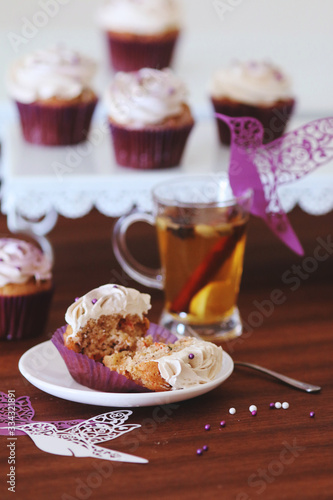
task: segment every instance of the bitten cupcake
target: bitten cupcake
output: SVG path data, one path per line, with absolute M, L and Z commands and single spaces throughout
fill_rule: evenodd
M 97 101 L 97 96 L 90 86 L 96 67 L 92 60 L 62 46 L 58 45 L 42 50 L 37 50 L 14 63 L 10 69 L 7 78 L 7 86 L 9 95 L 15 102 L 19 112 L 23 137 L 30 143 L 50 146 L 75 144 L 86 140 L 91 120 Z
M 100 9 L 97 16 L 97 21 L 101 29 L 105 32 L 107 39 L 111 65 L 115 71 L 135 71 L 144 67 L 149 67 L 160 69 L 170 66 L 175 47 L 181 28 L 180 15 L 177 0 L 109 0 Z
M 46 325 L 53 292 L 51 264 L 50 260 L 38 247 L 31 243 L 20 239 L 10 238 L 0 238 L 0 339 L 7 340 L 30 338 L 41 335 Z
M 68 309 L 65 316 L 67 326 L 64 335 L 64 340 L 66 347 L 78 353 L 84 354 L 90 358 L 100 362 L 105 355 L 120 351 L 134 349 L 139 341 L 145 336 L 149 327 L 149 322 L 146 316 L 148 311 L 151 307 L 150 302 L 150 296 L 131 288 L 126 288 L 120 285 L 106 284 L 89 292 L 82 297 L 78 297 Z
M 220 371 L 222 364 L 222 348 L 206 341 L 185 337 L 179 340 L 169 331 L 158 325 L 150 324 L 147 315 L 150 308 L 150 296 L 134 289 L 112 284 L 108 284 L 99 287 L 78 298 L 67 310 L 65 317 L 67 325 L 57 330 L 51 340 L 60 353 L 72 377 L 79 383 L 95 390 L 110 392 L 123 392 L 164 391 L 185 389 L 214 380 Z
M 179 166 L 186 143 L 194 124 L 194 120 L 187 102 L 187 91 L 182 81 L 178 79 L 170 69 L 159 70 L 144 68 L 136 72 L 126 73 L 118 72 L 105 94 L 105 102 L 108 113 L 116 160 L 119 165 L 140 169 L 154 169 Z
M 264 144 L 282 136 L 294 108 L 295 100 L 292 94 L 290 80 L 280 69 L 268 62 L 235 62 L 227 68 L 218 70 L 213 76 L 210 85 L 210 95 L 215 112 L 234 117 L 249 116 L 258 119 L 264 127 Z M 218 131 L 220 140 L 223 144 L 230 144 L 230 130 L 224 122 L 217 120 Z

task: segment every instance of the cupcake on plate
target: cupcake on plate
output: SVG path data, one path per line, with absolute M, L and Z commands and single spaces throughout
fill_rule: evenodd
M 149 67 L 160 69 L 170 66 L 175 47 L 181 28 L 180 15 L 177 0 L 109 0 L 100 9 L 97 16 L 97 21 L 101 29 L 105 32 L 107 39 L 111 65 L 115 71 L 135 71 L 143 67 Z
M 53 293 L 52 273 L 51 269 L 52 265 L 51 260 L 34 244 L 24 240 L 13 238 L 0 238 L 0 340 L 8 340 L 32 338 L 42 334 L 46 324 Z
M 18 109 L 23 135 L 26 141 L 34 144 L 51 146 L 76 144 L 86 140 L 91 120 L 97 101 L 97 97 L 90 85 L 96 69 L 95 63 L 90 59 L 60 45 L 56 45 L 49 48 L 38 50 L 15 62 L 10 69 L 7 78 L 7 86 L 9 95 L 15 102 Z
M 139 341 L 145 336 L 149 327 L 149 322 L 146 316 L 150 307 L 150 295 L 141 293 L 134 289 L 112 284 L 106 284 L 89 292 L 82 297 L 78 297 L 68 309 L 65 316 L 67 326 L 64 335 L 64 340 L 66 347 L 78 353 L 84 354 L 97 361 L 101 361 L 105 355 L 121 351 L 134 349 Z
M 165 391 L 189 388 L 212 381 L 221 370 L 223 353 L 222 348 L 210 342 L 194 338 L 184 337 L 173 343 L 156 342 L 147 346 L 141 346 L 134 352 L 128 352 L 124 351 L 103 357 L 103 364 L 112 371 L 123 375 L 134 382 L 153 391 Z
M 234 117 L 248 116 L 258 119 L 264 127 L 264 143 L 268 143 L 284 134 L 284 131 L 295 106 L 295 100 L 292 93 L 290 80 L 279 68 L 268 62 L 254 62 L 235 62 L 225 69 L 220 69 L 213 75 L 210 85 L 210 95 L 215 112 Z M 217 120 L 218 131 L 220 140 L 223 144 L 230 144 L 230 130 L 224 122 Z
M 186 143 L 194 124 L 194 120 L 187 102 L 187 91 L 182 81 L 178 79 L 170 69 L 159 70 L 144 68 L 136 72 L 127 73 L 123 72 L 118 72 L 105 94 L 105 103 L 108 114 L 116 160 L 119 165 L 140 169 L 154 169 L 179 166 Z
M 118 392 L 164 391 L 188 388 L 214 380 L 221 370 L 222 362 L 222 348 L 206 341 L 185 337 L 179 340 L 169 331 L 158 325 L 150 324 L 147 315 L 150 308 L 150 296 L 134 289 L 112 284 L 108 284 L 99 287 L 76 299 L 66 312 L 65 318 L 67 325 L 57 330 L 51 339 L 63 358 L 70 373 L 77 382 L 96 390 Z

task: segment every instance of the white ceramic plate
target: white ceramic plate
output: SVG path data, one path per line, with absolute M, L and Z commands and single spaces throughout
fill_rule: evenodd
M 19 369 L 22 375 L 33 385 L 45 392 L 63 399 L 81 403 L 101 406 L 130 407 L 151 406 L 162 405 L 185 400 L 207 393 L 217 387 L 230 376 L 233 371 L 234 366 L 232 358 L 224 351 L 222 368 L 219 374 L 213 381 L 187 389 L 162 392 L 138 393 L 113 393 L 96 391 L 77 383 L 71 376 L 62 358 L 54 345 L 50 340 L 35 346 L 26 352 L 19 360 Z

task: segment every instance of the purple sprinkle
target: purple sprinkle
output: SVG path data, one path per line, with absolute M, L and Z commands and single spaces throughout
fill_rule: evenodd
M 211 427 L 210 424 L 206 424 L 205 426 L 205 430 L 208 431 L 212 428 Z
M 202 455 L 203 451 L 200 447 L 198 450 L 197 448 L 197 453 L 196 451 L 197 455 L 200 455 L 198 456 Z
M 225 427 L 226 423 L 223 419 L 220 423 L 220 427 Z
M 94 300 L 93 298 L 91 302 L 93 303 L 91 304 L 95 304 L 97 301 L 97 300 L 95 297 Z
M 75 300 L 76 303 L 80 298 L 81 297 L 76 297 Z
M 272 410 L 273 409 L 275 408 L 275 403 L 270 403 L 269 406 Z
M 16 269 L 19 271 L 21 271 L 21 267 L 20 266 L 16 266 Z
M 275 77 L 277 81 L 280 81 L 284 79 L 282 78 L 284 78 L 282 73 L 279 71 L 275 71 Z
M 257 415 L 257 411 L 255 410 L 251 412 L 252 417 L 253 416 L 256 416 Z
M 3 262 L 3 260 L 4 259 L 0 258 L 0 261 Z
M 202 449 L 204 451 L 208 451 L 209 447 L 206 445 L 204 445 Z
M 193 359 L 195 357 L 193 353 L 191 353 L 188 355 L 189 359 Z
M 314 418 L 315 416 L 315 412 L 313 411 L 312 410 L 309 414 L 310 418 Z
M 116 289 L 120 288 L 116 285 L 114 285 L 113 288 L 118 288 Z

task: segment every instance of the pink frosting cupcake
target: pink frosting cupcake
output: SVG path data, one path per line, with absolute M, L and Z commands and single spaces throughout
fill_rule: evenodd
M 86 140 L 91 120 L 97 101 L 96 95 L 90 86 L 95 70 L 95 62 L 77 53 L 62 46 L 54 46 L 49 48 L 37 51 L 24 57 L 13 64 L 9 71 L 7 78 L 7 86 L 9 95 L 16 103 L 20 117 L 22 132 L 25 140 L 33 144 L 53 146 L 75 144 Z
M 177 0 L 108 0 L 99 11 L 97 20 L 100 27 L 105 33 L 107 40 L 111 65 L 115 71 L 134 71 L 144 67 L 149 67 L 160 69 L 170 66 L 175 47 L 180 31 L 180 15 Z
M 170 69 L 159 70 L 144 68 L 136 72 L 128 73 L 118 72 L 105 94 L 105 102 L 108 113 L 116 160 L 119 165 L 140 169 L 154 169 L 179 166 L 188 137 L 193 127 L 194 123 L 190 108 L 187 103 L 187 91 L 182 81 L 178 79 Z
M 248 116 L 258 119 L 264 127 L 264 143 L 270 142 L 283 134 L 294 108 L 295 100 L 292 94 L 289 78 L 278 68 L 271 63 L 253 61 L 244 63 L 235 62 L 228 67 L 219 70 L 213 75 L 210 85 L 210 96 L 215 112 L 234 117 Z M 220 141 L 224 144 L 230 144 L 230 130 L 224 122 L 217 120 L 217 124 Z
M 35 245 L 24 240 L 12 238 L 0 238 L 0 339 L 7 340 L 37 337 L 43 333 L 47 320 L 53 292 L 52 274 L 51 269 L 52 264 L 49 258 Z

